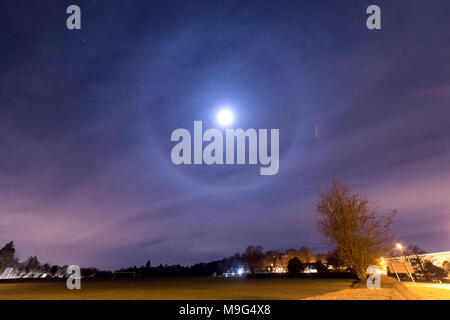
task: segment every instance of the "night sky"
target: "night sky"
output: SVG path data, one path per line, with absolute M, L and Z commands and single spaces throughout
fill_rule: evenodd
M 153 264 L 189 264 L 221 258 L 243 251 L 248 244 L 261 244 L 266 250 L 306 246 L 319 253 L 331 248 L 314 226 L 318 191 L 337 177 L 376 203 L 381 215 L 397 207 L 400 213 L 393 227 L 397 239 L 403 243 L 415 243 L 432 252 L 450 250 L 450 4 L 448 0 L 360 1 L 104 1 L 17 1 L 1 1 L 0 12 L 0 245 L 14 239 L 21 260 L 35 254 L 42 262 L 111 268 L 143 264 L 150 258 Z M 260 176 L 259 165 L 211 166 L 176 166 L 171 161 L 171 132 L 178 127 L 193 131 L 193 120 L 202 120 L 204 128 L 219 128 L 215 116 L 220 105 L 231 105 L 236 117 L 233 128 L 280 128 L 280 170 L 276 176 Z M 72 3 L 82 7 L 82 30 L 69 31 L 66 27 L 66 7 Z M 371 31 L 366 28 L 366 7 L 378 3 L 382 12 L 382 29 Z

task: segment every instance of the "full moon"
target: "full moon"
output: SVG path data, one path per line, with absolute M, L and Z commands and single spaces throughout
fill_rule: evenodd
M 223 126 L 227 126 L 231 124 L 233 120 L 233 113 L 228 109 L 223 109 L 221 110 L 220 110 L 217 116 L 217 119 L 219 123 Z

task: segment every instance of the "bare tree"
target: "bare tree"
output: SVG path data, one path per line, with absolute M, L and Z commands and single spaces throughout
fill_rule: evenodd
M 308 248 L 304 246 L 298 250 L 298 251 L 297 255 L 300 260 L 305 263 L 315 262 L 315 258 L 313 252 Z
M 408 255 L 414 256 L 412 255 L 416 256 L 428 253 L 426 251 L 426 250 L 419 246 L 414 244 L 409 244 L 407 248 L 404 251 L 405 255 L 410 256 Z
M 272 272 L 273 270 L 273 268 L 279 266 L 277 265 L 280 257 L 281 257 L 281 253 L 278 253 L 280 252 L 270 250 L 265 253 L 263 261 L 263 265 L 271 268 Z
M 387 216 L 381 217 L 377 216 L 375 208 L 367 200 L 352 192 L 351 188 L 334 179 L 330 188 L 324 192 L 320 193 L 321 199 L 317 206 L 316 211 L 318 213 L 317 226 L 320 232 L 328 238 L 335 247 L 339 256 L 349 268 L 354 269 L 359 279 L 365 279 L 367 267 L 372 264 L 391 246 L 392 240 L 390 233 L 390 227 L 393 219 L 397 212 L 396 210 Z
M 244 255 L 245 261 L 246 261 L 252 275 L 254 275 L 257 267 L 262 261 L 264 257 L 263 248 L 260 246 L 255 246 L 249 245 L 246 249 Z

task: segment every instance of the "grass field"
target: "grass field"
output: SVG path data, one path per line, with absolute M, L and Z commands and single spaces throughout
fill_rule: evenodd
M 351 289 L 352 279 L 301 279 L 281 278 L 269 279 L 223 278 L 202 277 L 204 278 L 168 278 L 146 279 L 119 279 L 113 280 L 85 279 L 81 282 L 82 290 L 67 290 L 65 280 L 44 280 L 36 279 L 17 281 L 0 281 L 0 300 L 11 299 L 42 299 L 46 300 L 73 299 L 106 300 L 110 299 L 119 300 L 148 300 L 244 300 L 297 300 L 301 299 L 324 300 L 392 300 L 415 299 L 450 299 L 449 285 L 420 284 L 416 286 L 406 283 L 399 283 L 394 278 L 382 277 L 381 290 L 370 290 L 365 287 L 365 283 L 360 283 Z
M 81 280 L 81 290 L 68 290 L 64 281 L 38 281 L 0 282 L 0 299 L 129 299 L 162 299 L 166 300 L 179 299 L 226 299 L 286 299 L 290 300 L 303 299 L 350 288 L 352 280 L 344 279 L 259 279 L 203 278 L 164 278 L 166 279 L 106 280 Z

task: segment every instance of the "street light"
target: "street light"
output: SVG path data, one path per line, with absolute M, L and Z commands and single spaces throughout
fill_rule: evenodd
M 408 272 L 409 275 L 411 279 L 414 284 L 415 286 L 416 284 L 408 267 L 406 263 L 408 262 L 411 266 L 411 263 L 407 257 L 406 256 L 403 250 L 403 245 L 401 243 L 397 243 L 396 246 L 401 252 L 404 258 L 404 263 L 405 267 Z
M 401 243 L 397 243 L 396 246 L 401 252 L 405 259 L 406 261 L 406 256 L 403 250 L 403 247 Z

